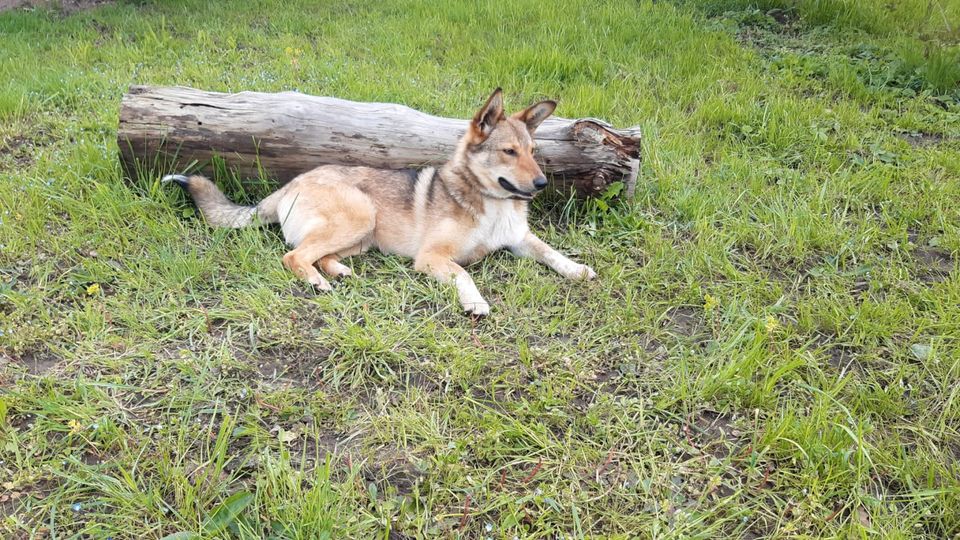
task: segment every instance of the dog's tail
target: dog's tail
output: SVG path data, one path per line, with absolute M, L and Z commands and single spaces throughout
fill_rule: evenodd
M 213 182 L 207 178 L 199 175 L 188 176 L 173 174 L 162 177 L 162 182 L 175 182 L 190 194 L 205 220 L 212 225 L 231 228 L 240 228 L 252 224 L 255 216 L 259 218 L 260 223 L 275 223 L 279 222 L 277 207 L 279 200 L 279 190 L 264 199 L 257 206 L 243 206 L 231 202 Z

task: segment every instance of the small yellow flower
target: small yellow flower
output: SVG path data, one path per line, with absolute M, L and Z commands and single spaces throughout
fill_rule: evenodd
M 100 285 L 97 283 L 93 283 L 86 288 L 86 294 L 91 296 L 97 294 L 100 290 Z
M 780 326 L 778 320 L 772 315 L 767 315 L 764 326 L 767 332 L 771 333 L 777 330 Z
M 293 53 L 293 49 L 290 47 L 286 47 L 285 49 L 285 53 L 288 55 L 290 55 Z
M 78 433 L 83 430 L 83 426 L 79 421 L 75 419 L 71 419 L 68 423 L 71 433 Z
M 713 310 L 719 306 L 719 301 L 713 296 L 708 293 L 704 295 L 704 310 L 709 312 Z

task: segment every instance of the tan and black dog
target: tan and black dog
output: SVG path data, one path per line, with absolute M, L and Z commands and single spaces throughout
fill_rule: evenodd
M 163 181 L 174 181 L 190 193 L 205 219 L 214 226 L 241 227 L 252 224 L 256 215 L 261 223 L 279 223 L 287 243 L 294 248 L 283 257 L 284 266 L 322 291 L 332 288 L 316 267 L 333 277 L 350 276 L 351 270 L 340 259 L 372 248 L 413 258 L 415 268 L 443 282 L 455 284 L 464 310 L 473 315 L 488 315 L 489 307 L 464 267 L 503 247 L 522 257 L 532 257 L 570 279 L 592 279 L 597 276 L 590 267 L 571 261 L 529 231 L 527 219 L 529 201 L 548 184 L 533 156 L 533 131 L 555 110 L 556 102 L 544 100 L 508 117 L 504 115 L 501 89 L 496 90 L 474 117 L 451 159 L 439 168 L 404 171 L 342 166 L 322 166 L 300 175 L 253 207 L 243 207 L 230 202 L 210 179 L 200 176 L 167 175 Z

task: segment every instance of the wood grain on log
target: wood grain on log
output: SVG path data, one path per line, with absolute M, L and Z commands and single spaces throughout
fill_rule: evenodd
M 226 94 L 181 87 L 132 86 L 122 100 L 117 140 L 126 171 L 130 172 L 146 164 L 161 163 L 177 172 L 193 164 L 199 164 L 200 170 L 209 173 L 213 156 L 218 156 L 242 176 L 256 177 L 263 173 L 282 183 L 321 164 L 361 165 L 394 169 L 442 164 L 451 155 L 460 136 L 464 133 L 469 121 L 432 116 L 401 105 L 355 102 L 329 97 L 319 97 L 293 92 L 271 93 L 245 92 Z M 640 155 L 640 129 L 615 129 L 601 120 L 549 118 L 536 131 L 537 155 L 544 170 L 562 187 L 574 186 L 580 194 L 597 194 L 615 181 L 625 181 L 628 193 L 633 191 Z

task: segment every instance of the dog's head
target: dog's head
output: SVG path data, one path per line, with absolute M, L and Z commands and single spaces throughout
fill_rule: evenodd
M 473 118 L 463 140 L 461 157 L 470 171 L 479 181 L 481 191 L 492 197 L 529 200 L 546 187 L 547 180 L 533 156 L 534 147 L 533 134 L 537 127 L 556 109 L 556 101 L 541 101 L 510 116 L 504 116 L 502 92 L 498 87 Z

